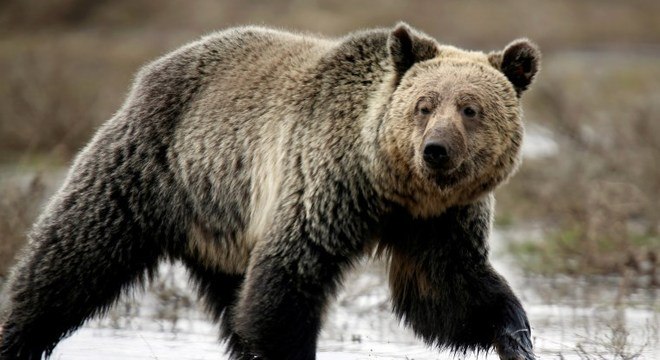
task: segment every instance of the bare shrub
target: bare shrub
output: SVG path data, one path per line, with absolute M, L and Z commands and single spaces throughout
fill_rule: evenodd
M 71 73 L 74 69 L 67 69 L 60 64 L 50 62 L 32 53 L 22 53 L 19 58 L 7 64 L 5 68 L 9 73 L 0 89 L 0 96 L 2 100 L 0 128 L 2 129 L 0 141 L 5 149 L 9 151 L 49 152 L 65 159 L 88 138 L 94 125 L 88 116 L 95 102 L 92 94 L 80 91 L 82 84 Z
M 62 163 L 70 159 L 83 144 L 88 141 L 95 129 L 116 111 L 129 87 L 131 77 L 144 60 L 146 48 L 134 42 L 121 39 L 106 41 L 87 34 L 65 34 L 56 38 L 37 36 L 17 36 L 6 41 L 0 41 L 0 65 L 5 71 L 0 82 L 0 161 L 24 161 L 26 156 L 46 155 Z M 104 46 L 105 52 L 95 51 L 99 46 Z
M 9 267 L 13 264 L 14 257 L 26 241 L 26 234 L 38 211 L 38 206 L 42 201 L 44 196 L 45 188 L 44 184 L 40 176 L 34 176 L 27 186 L 11 185 L 6 185 L 0 188 L 0 278 L 5 278 L 8 274 Z
M 605 326 L 597 329 L 593 329 L 588 327 L 585 330 L 585 336 L 575 345 L 575 350 L 581 360 L 604 360 L 608 359 L 625 360 L 632 360 L 642 358 L 646 349 L 657 345 L 658 330 L 653 322 L 648 321 L 644 329 L 633 334 L 625 322 L 624 309 L 619 309 L 613 317 L 607 320 Z

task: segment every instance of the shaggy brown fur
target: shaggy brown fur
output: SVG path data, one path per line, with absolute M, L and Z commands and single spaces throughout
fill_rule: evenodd
M 323 312 L 337 290 L 344 272 L 377 245 L 391 258 L 391 279 L 395 311 L 429 343 L 459 349 L 496 347 L 503 359 L 532 359 L 529 329 L 523 309 L 504 281 L 488 266 L 486 242 L 490 227 L 491 191 L 514 171 L 518 163 L 522 131 L 519 97 L 531 82 L 538 67 L 539 53 L 527 40 L 515 42 L 501 53 L 488 55 L 443 45 L 402 23 L 392 30 L 368 30 L 334 40 L 255 27 L 236 28 L 213 34 L 161 58 L 142 70 L 122 109 L 104 125 L 77 158 L 66 181 L 32 229 L 30 243 L 8 282 L 9 301 L 3 306 L 0 359 L 38 359 L 91 316 L 103 313 L 125 289 L 151 276 L 162 259 L 182 260 L 189 270 L 214 319 L 219 320 L 232 358 L 313 359 Z

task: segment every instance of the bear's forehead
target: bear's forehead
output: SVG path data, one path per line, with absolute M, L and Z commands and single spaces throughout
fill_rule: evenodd
M 485 60 L 485 62 L 471 58 L 451 57 L 439 57 L 416 65 L 409 78 L 410 86 L 421 91 L 435 90 L 444 93 L 448 92 L 457 93 L 472 93 L 479 96 L 490 97 L 494 96 L 501 99 L 511 98 L 512 100 L 516 98 L 515 91 L 510 83 L 502 73 Z
M 480 51 L 471 51 L 458 48 L 453 46 L 447 45 L 443 45 L 438 47 L 438 54 L 435 60 L 459 60 L 472 62 L 476 63 L 480 63 L 485 65 L 489 64 L 488 55 Z
M 445 77 L 450 77 L 463 78 L 472 81 L 486 81 L 490 82 L 497 81 L 506 81 L 505 76 L 486 61 L 486 63 L 472 58 L 450 57 L 439 57 L 417 64 L 418 75 L 428 77 L 435 77 L 440 78 Z

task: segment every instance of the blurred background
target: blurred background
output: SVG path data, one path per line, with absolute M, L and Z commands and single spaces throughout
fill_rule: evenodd
M 586 341 L 561 344 L 560 351 L 547 344 L 544 353 L 597 359 L 596 351 L 586 350 L 589 344 L 628 360 L 658 346 L 658 295 L 660 265 L 660 0 L 503 0 L 404 1 L 278 0 L 269 1 L 93 0 L 0 0 L 0 249 L 0 282 L 25 240 L 25 234 L 43 204 L 60 183 L 73 156 L 90 139 L 96 128 L 119 108 L 139 67 L 152 59 L 212 31 L 238 25 L 256 24 L 339 36 L 363 28 L 392 26 L 401 19 L 437 38 L 438 42 L 487 51 L 500 49 L 517 37 L 528 37 L 538 43 L 544 54 L 543 68 L 533 88 L 523 98 L 527 131 L 524 163 L 518 174 L 496 193 L 498 199 L 494 253 L 517 276 L 520 288 L 531 284 L 535 290 L 524 297 L 527 302 L 550 306 L 579 300 L 562 298 L 578 287 L 595 286 L 609 295 L 586 307 L 619 310 L 598 327 L 613 330 L 599 335 L 595 329 L 576 330 Z M 632 327 L 649 328 L 655 343 L 638 334 L 638 347 L 627 347 L 626 309 L 641 309 L 643 320 Z M 157 279 L 164 303 L 187 300 L 188 295 Z M 543 329 L 538 329 L 539 341 L 543 342 Z M 555 344 L 564 340 L 548 335 Z M 116 317 L 131 316 L 128 309 Z M 544 315 L 532 312 L 541 322 Z

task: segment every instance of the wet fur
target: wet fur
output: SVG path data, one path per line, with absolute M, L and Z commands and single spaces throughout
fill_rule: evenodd
M 122 109 L 102 127 L 76 159 L 66 181 L 35 224 L 29 242 L 6 287 L 9 300 L 2 306 L 0 359 L 39 359 L 91 316 L 103 314 L 125 290 L 149 280 L 161 260 L 180 260 L 185 264 L 212 318 L 219 322 L 232 359 L 314 359 L 323 314 L 351 264 L 378 245 L 390 259 L 394 310 L 429 343 L 459 349 L 499 347 L 515 356 L 532 351 L 528 331 L 520 342 L 509 342 L 511 333 L 527 323 L 523 309 L 504 281 L 488 265 L 485 250 L 490 206 L 480 205 L 484 198 L 513 172 L 517 164 L 521 130 L 507 123 L 520 124 L 519 104 L 514 100 L 517 89 L 500 70 L 502 59 L 438 45 L 435 40 L 402 24 L 393 30 L 365 30 L 337 40 L 253 27 L 231 29 L 208 36 L 161 58 L 141 70 Z M 496 114 L 504 106 L 511 111 L 496 116 L 496 127 L 481 133 L 503 143 L 473 156 L 461 175 L 441 186 L 428 177 L 420 176 L 408 143 L 415 140 L 404 125 L 407 94 L 437 62 L 445 57 L 470 62 L 477 73 L 487 77 L 511 104 L 494 104 Z M 465 320 L 472 330 L 457 328 Z M 478 159 L 495 159 L 485 165 Z

